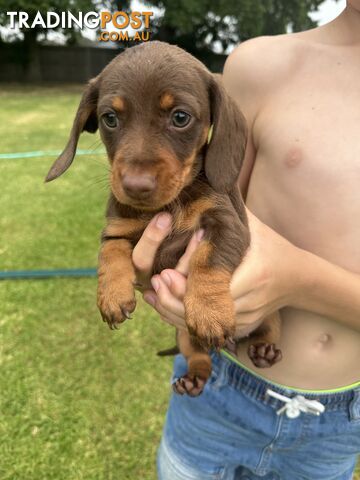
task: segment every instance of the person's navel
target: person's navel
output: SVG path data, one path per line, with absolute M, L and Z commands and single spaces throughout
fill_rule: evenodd
M 321 333 L 316 340 L 316 344 L 318 348 L 325 348 L 330 346 L 332 339 L 331 335 L 330 335 L 326 333 Z

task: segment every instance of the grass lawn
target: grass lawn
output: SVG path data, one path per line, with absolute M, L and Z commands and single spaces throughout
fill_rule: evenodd
M 0 480 L 65 480 L 156 479 L 154 461 L 170 390 L 171 359 L 158 359 L 155 351 L 173 344 L 173 331 L 157 319 L 145 305 L 140 305 L 132 321 L 125 324 L 121 330 L 112 332 L 102 322 L 95 305 L 96 279 L 55 279 L 47 280 L 6 281 L 0 283 L 0 364 L 0 441 L 1 447 Z M 34 269 L 64 267 L 95 267 L 107 195 L 107 165 L 104 156 L 81 156 L 76 159 L 73 167 L 58 181 L 45 185 L 43 179 L 54 158 L 47 157 L 23 159 L 0 160 L 1 221 L 0 269 Z M 0 86 L 0 153 L 63 149 L 81 91 L 80 87 L 62 88 L 21 88 Z M 101 145 L 98 136 L 84 134 L 79 148 L 96 148 Z
M 122 326 L 121 330 L 112 332 L 101 321 L 95 303 L 96 279 L 55 279 L 47 280 L 6 281 L 0 283 L 0 443 L 1 447 L 0 480 L 117 480 L 156 479 L 154 461 L 170 390 L 171 359 L 159 359 L 155 354 L 156 350 L 173 345 L 173 330 L 162 323 L 144 304 L 140 304 L 133 319 Z M 0 232 L 0 270 L 95 267 L 107 195 L 107 165 L 104 156 L 82 156 L 75 159 L 73 167 L 59 180 L 45 185 L 43 180 L 54 158 L 46 157 L 24 159 L 0 160 Z M 81 91 L 79 87 L 43 88 L 0 87 L 0 153 L 60 149 L 64 147 Z M 95 149 L 101 146 L 98 136 L 83 134 L 78 148 Z

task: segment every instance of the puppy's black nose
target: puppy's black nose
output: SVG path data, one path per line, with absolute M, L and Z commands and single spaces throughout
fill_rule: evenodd
M 132 198 L 137 199 L 143 199 L 149 196 L 155 189 L 156 185 L 156 181 L 155 177 L 150 174 L 141 174 L 137 175 L 125 174 L 122 179 L 122 185 L 124 190 L 126 194 Z

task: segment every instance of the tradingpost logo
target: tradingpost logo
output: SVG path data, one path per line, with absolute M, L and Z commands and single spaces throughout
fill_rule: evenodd
M 118 11 L 114 13 L 106 12 L 101 12 L 101 32 L 99 38 L 100 41 L 147 41 L 150 39 L 150 20 L 154 13 L 148 11 L 138 12 L 134 11 L 128 14 L 122 11 Z M 118 31 L 109 31 L 107 27 L 109 23 L 113 25 Z M 129 35 L 128 27 L 135 31 L 132 37 Z
M 54 12 L 49 12 L 43 13 L 38 10 L 34 17 L 30 19 L 29 15 L 26 11 L 11 12 L 5 12 L 9 19 L 9 25 L 10 29 L 21 28 L 31 29 L 35 28 L 50 29 L 62 28 L 63 29 L 70 29 L 77 28 L 81 30 L 85 29 L 100 30 L 98 40 L 104 42 L 126 42 L 133 41 L 137 42 L 150 40 L 151 33 L 150 29 L 153 12 L 149 11 L 132 11 L 128 13 L 123 11 L 110 12 L 108 11 L 97 12 L 91 11 L 86 13 L 80 12 L 76 14 L 66 11 L 58 13 Z

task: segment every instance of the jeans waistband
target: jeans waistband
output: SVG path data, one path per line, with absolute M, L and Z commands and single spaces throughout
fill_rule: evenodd
M 351 420 L 360 421 L 360 387 L 333 393 L 309 392 L 304 393 L 301 389 L 283 387 L 255 374 L 239 365 L 225 356 L 224 354 L 212 353 L 212 357 L 213 371 L 216 377 L 216 383 L 220 384 L 223 382 L 261 402 L 271 406 L 277 410 L 283 406 L 283 402 L 266 394 L 268 389 L 288 397 L 293 397 L 297 395 L 301 395 L 310 400 L 316 400 L 325 406 L 326 412 L 338 410 L 349 410 Z

